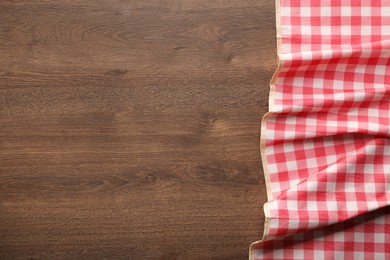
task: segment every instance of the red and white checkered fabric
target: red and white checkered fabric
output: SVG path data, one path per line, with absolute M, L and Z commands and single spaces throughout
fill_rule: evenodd
M 279 67 L 272 80 L 268 114 L 263 118 L 261 147 L 269 200 L 264 207 L 266 218 L 264 242 L 255 243 L 251 250 L 251 259 L 342 259 L 346 258 L 363 259 L 370 257 L 377 259 L 390 259 L 390 210 L 374 211 L 390 205 L 390 0 L 277 0 L 277 19 Z M 344 224 L 338 223 L 347 220 Z

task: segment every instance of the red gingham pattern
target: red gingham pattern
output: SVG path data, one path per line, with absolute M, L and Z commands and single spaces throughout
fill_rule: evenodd
M 322 259 L 330 257 L 334 259 L 374 257 L 379 260 L 390 256 L 390 214 L 373 218 L 361 216 L 390 204 L 390 0 L 277 0 L 279 67 L 272 81 L 269 112 L 264 118 L 262 132 L 262 153 L 267 182 L 268 200 L 264 207 L 267 220 L 264 242 L 255 244 L 253 255 L 255 259 Z M 348 226 L 348 230 L 342 230 L 343 225 L 335 224 L 355 217 L 360 221 L 367 219 L 365 223 Z M 346 243 L 352 243 L 351 249 L 346 249 Z
M 309 232 L 299 233 L 280 239 L 270 240 L 256 245 L 254 252 L 254 259 L 271 260 L 287 260 L 308 259 L 323 260 L 342 259 L 365 260 L 383 260 L 390 259 L 390 207 L 386 208 L 343 222 L 323 228 L 307 231 Z

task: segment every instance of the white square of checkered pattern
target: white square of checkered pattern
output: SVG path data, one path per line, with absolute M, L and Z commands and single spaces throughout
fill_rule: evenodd
M 362 259 L 372 258 L 378 259 L 390 257 L 390 217 L 387 210 L 377 211 L 374 218 L 364 216 L 377 209 L 390 205 L 390 0 L 355 0 L 351 1 L 337 0 L 277 0 L 279 55 L 280 62 L 278 70 L 274 77 L 270 105 L 270 113 L 265 117 L 263 125 L 262 152 L 268 187 L 269 201 L 265 204 L 267 219 L 265 242 L 256 244 L 255 259 L 341 259 L 345 258 Z M 352 226 L 348 219 L 355 219 Z M 361 224 L 356 221 L 367 221 Z

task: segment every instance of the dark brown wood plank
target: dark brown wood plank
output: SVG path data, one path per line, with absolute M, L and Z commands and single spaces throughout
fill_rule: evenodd
M 5 0 L 0 3 L 0 259 L 247 259 L 249 243 L 261 238 L 263 220 L 262 205 L 266 199 L 259 149 L 260 119 L 267 109 L 268 85 L 276 64 L 276 48 L 274 22 L 274 2 L 253 0 L 211 1 L 133 1 L 113 0 L 97 1 L 65 0 L 17 1 Z

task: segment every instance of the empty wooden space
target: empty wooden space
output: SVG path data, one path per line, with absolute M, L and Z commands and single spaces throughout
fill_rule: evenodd
M 276 47 L 274 23 L 274 2 L 262 0 L 171 1 L 93 0 L 51 0 L 27 1 L 1 0 L 0 8 L 0 259 L 247 259 L 249 244 L 261 238 L 263 222 L 262 206 L 266 199 L 259 149 L 260 120 L 267 109 L 268 84 L 276 65 Z

